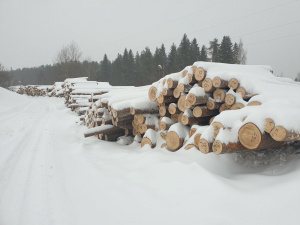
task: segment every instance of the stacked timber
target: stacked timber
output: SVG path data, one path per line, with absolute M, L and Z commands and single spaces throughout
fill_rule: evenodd
M 141 142 L 144 134 L 152 132 L 148 130 L 158 131 L 158 117 L 159 109 L 156 103 L 150 101 L 147 96 L 149 86 L 144 86 L 142 87 L 130 87 L 112 90 L 105 94 L 100 95 L 100 99 L 91 104 L 82 120 L 86 126 L 90 128 L 87 131 L 96 127 L 100 127 L 110 125 L 110 127 L 116 127 L 114 134 L 114 138 L 106 138 L 105 135 L 101 135 L 103 131 L 101 128 L 98 128 L 100 133 L 92 134 L 100 139 L 104 139 L 110 141 L 122 140 L 125 143 L 129 144 L 129 142 L 134 140 Z
M 48 96 L 48 94 L 51 90 L 51 86 L 45 85 L 28 85 L 26 86 L 20 86 L 16 92 L 23 95 L 24 94 L 31 96 Z
M 168 75 L 151 85 L 148 92 L 148 98 L 159 106 L 161 135 L 165 141 L 164 145 L 171 151 L 175 151 L 183 147 L 186 149 L 195 148 L 206 154 L 210 152 L 217 154 L 230 153 L 243 151 L 276 148 L 293 143 L 300 140 L 300 119 L 295 120 L 288 116 L 289 122 L 287 120 L 287 115 L 296 115 L 298 114 L 287 109 L 292 107 L 286 102 L 286 108 L 278 110 L 274 101 L 283 104 L 285 99 L 293 98 L 293 110 L 296 104 L 300 108 L 300 100 L 287 93 L 300 93 L 300 86 L 289 79 L 275 77 L 270 66 L 252 66 L 223 64 L 219 63 L 195 62 L 192 66 L 188 66 L 182 71 Z

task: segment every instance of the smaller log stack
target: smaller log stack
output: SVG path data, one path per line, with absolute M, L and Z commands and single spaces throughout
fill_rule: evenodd
M 48 96 L 48 94 L 51 90 L 51 86 L 45 85 L 29 85 L 25 86 L 20 86 L 20 87 L 17 91 L 18 94 L 25 94 L 31 96 Z

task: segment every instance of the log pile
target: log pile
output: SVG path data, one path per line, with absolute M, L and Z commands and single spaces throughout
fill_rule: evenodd
M 45 85 L 28 85 L 26 86 L 20 86 L 18 90 L 17 89 L 17 93 L 22 95 L 25 94 L 31 96 L 48 96 L 48 94 L 51 90 L 51 86 Z
M 278 126 L 275 121 L 278 116 L 275 112 L 271 112 L 270 107 L 267 102 L 263 104 L 263 96 L 276 95 L 280 100 L 280 94 L 277 94 L 278 90 L 272 91 L 272 87 L 267 88 L 268 84 L 265 80 L 272 82 L 278 83 L 278 88 L 282 85 L 291 85 L 285 89 L 291 88 L 300 94 L 300 88 L 290 81 L 275 77 L 271 72 L 271 68 L 267 66 L 255 66 L 229 65 L 217 63 L 197 62 L 190 66 L 179 72 L 168 75 L 152 85 L 149 89 L 148 96 L 152 102 L 156 102 L 160 113 L 160 127 L 161 135 L 166 142 L 161 146 L 166 147 L 171 151 L 175 151 L 183 147 L 186 149 L 195 148 L 204 153 L 214 152 L 216 154 L 239 152 L 243 151 L 276 148 L 286 145 L 291 144 L 296 141 L 300 141 L 300 124 L 298 124 L 298 130 L 287 129 L 281 125 L 283 121 L 278 119 Z M 269 114 L 274 114 L 274 119 L 264 113 L 265 109 L 269 109 Z M 251 76 L 255 76 L 257 70 L 257 78 L 251 78 Z M 255 84 L 255 82 L 260 82 L 261 78 L 261 83 Z M 260 79 L 258 74 L 262 74 Z M 154 143 L 149 145 L 153 147 Z M 150 143 L 148 139 L 146 143 Z

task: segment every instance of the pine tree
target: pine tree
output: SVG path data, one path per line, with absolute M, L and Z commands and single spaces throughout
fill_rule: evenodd
M 187 65 L 193 64 L 195 62 L 200 60 L 200 52 L 198 44 L 196 39 L 194 38 L 191 43 L 190 48 L 190 63 Z
M 220 46 L 219 53 L 219 62 L 226 63 L 234 63 L 234 57 L 232 48 L 232 44 L 231 40 L 229 36 L 224 36 Z
M 191 64 L 190 51 L 190 43 L 189 39 L 188 39 L 186 34 L 184 34 L 184 35 L 179 46 L 177 50 L 178 50 L 178 63 L 180 70 L 184 69 L 186 66 Z
M 98 81 L 104 82 L 108 82 L 110 81 L 111 69 L 111 63 L 106 54 L 105 54 L 102 61 L 100 62 L 99 71 L 97 78 Z
M 142 83 L 141 68 L 141 64 L 139 52 L 136 52 L 135 59 L 135 81 L 134 85 L 138 86 L 142 85 L 143 81 Z
M 219 62 L 219 46 L 220 46 L 218 42 L 218 39 L 215 38 L 213 41 L 210 41 L 210 47 L 208 48 L 210 57 L 210 60 L 213 62 Z
M 166 71 L 167 75 L 169 73 L 171 73 L 179 71 L 178 58 L 177 49 L 175 44 L 173 43 L 170 49 L 170 51 L 168 55 L 167 62 Z
M 154 64 L 157 77 L 157 79 L 159 79 L 165 75 L 165 69 L 167 62 L 167 58 L 164 45 L 162 44 L 160 49 L 156 48 L 156 50 L 154 54 L 153 61 L 154 59 Z
M 208 61 L 207 54 L 207 49 L 205 45 L 203 45 L 201 49 L 200 55 L 200 59 L 198 60 L 203 61 Z

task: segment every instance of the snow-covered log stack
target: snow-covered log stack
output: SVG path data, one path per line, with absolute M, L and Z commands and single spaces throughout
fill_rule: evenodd
M 91 128 L 99 126 L 99 125 L 103 126 L 111 125 L 118 128 L 110 134 L 110 137 L 106 137 L 102 135 L 103 129 L 99 128 L 99 133 L 95 132 L 95 134 L 98 138 L 113 141 L 120 139 L 124 140 L 124 138 L 131 136 L 137 136 L 142 138 L 148 129 L 154 130 L 158 130 L 158 117 L 159 109 L 156 103 L 150 101 L 147 96 L 149 86 L 145 86 L 141 87 L 119 87 L 115 87 L 116 90 L 112 90 L 105 94 L 101 95 L 99 100 L 92 104 L 87 111 L 83 120 L 86 125 Z M 121 138 L 123 135 L 127 136 Z
M 47 85 L 29 85 L 25 86 L 20 86 L 18 90 L 17 89 L 17 93 L 22 94 L 26 94 L 32 96 L 44 96 L 48 95 L 48 94 L 51 90 L 51 86 Z
M 169 150 L 175 151 L 183 147 L 187 149 L 194 147 L 204 153 L 213 152 L 218 154 L 242 151 L 275 148 L 295 142 L 300 140 L 300 100 L 298 96 L 300 92 L 300 85 L 290 79 L 275 77 L 270 66 L 263 66 L 234 65 L 218 63 L 196 62 L 191 66 L 186 67 L 183 71 L 168 75 L 152 85 L 149 89 L 148 94 L 150 100 L 159 106 L 160 117 L 160 130 Z

